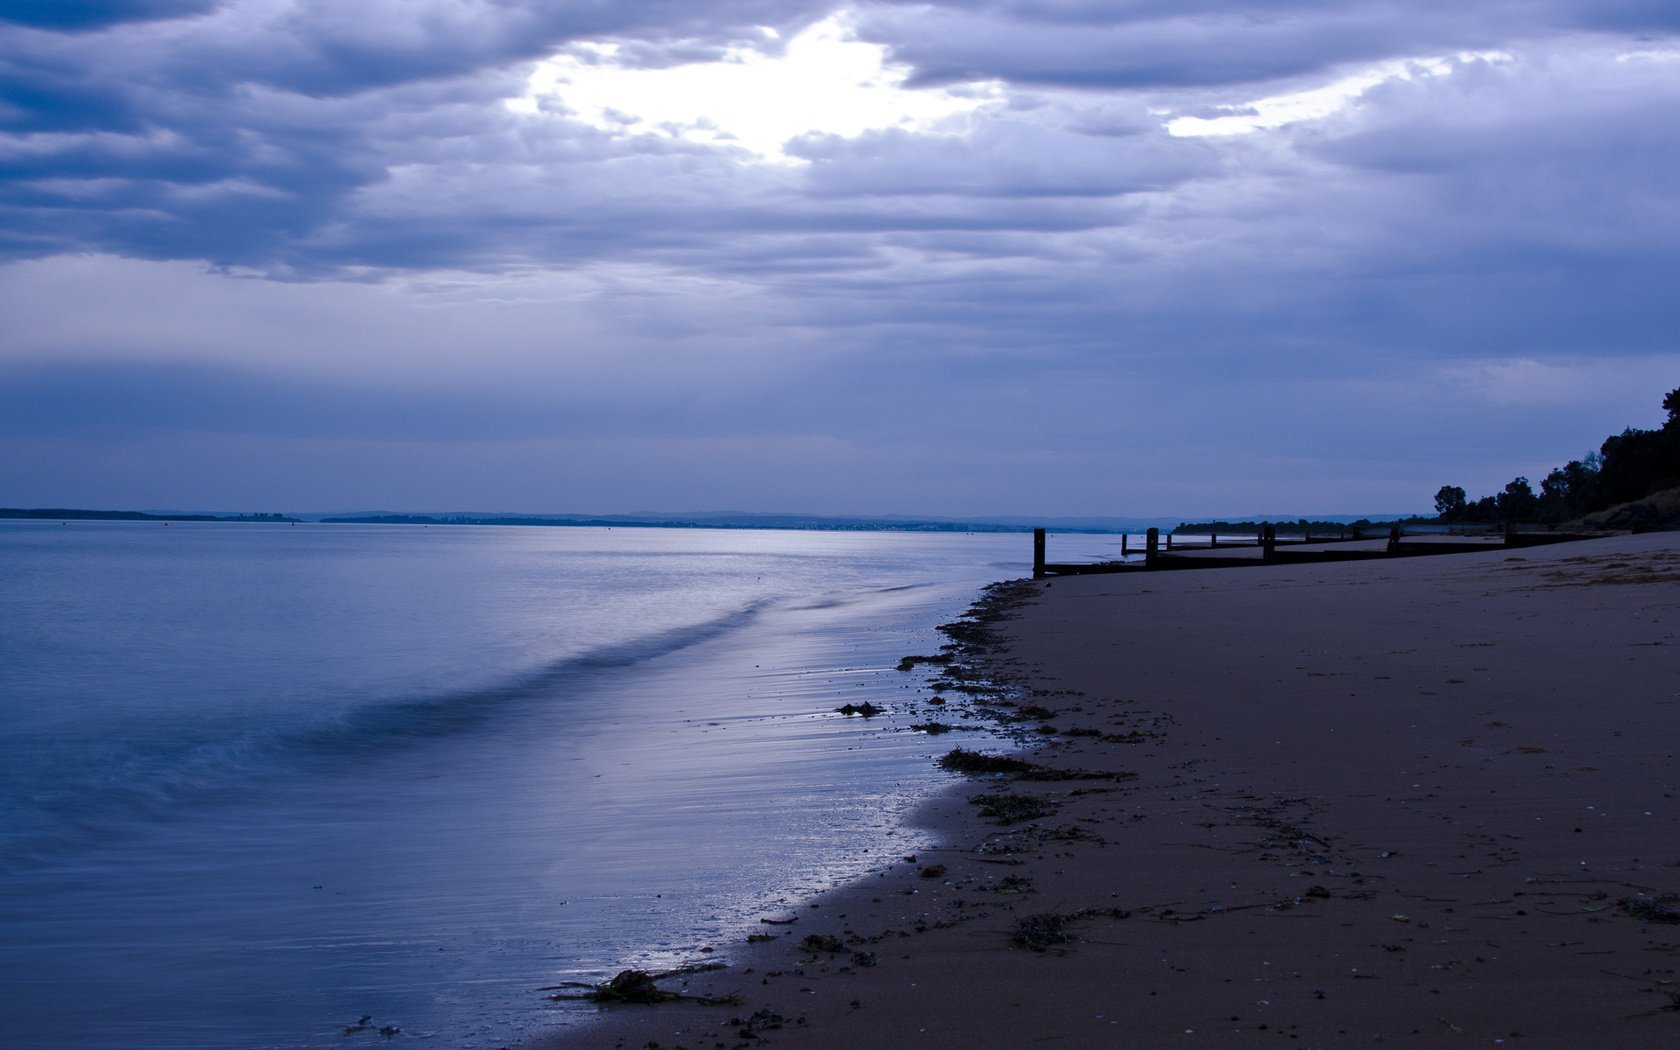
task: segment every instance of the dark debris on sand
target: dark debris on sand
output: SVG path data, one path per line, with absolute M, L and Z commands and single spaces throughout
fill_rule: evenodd
M 1010 824 L 1037 819 L 1052 813 L 1053 807 L 1047 799 L 1038 796 L 1020 795 L 1009 793 L 989 793 L 971 797 L 968 802 L 978 808 L 982 816 L 1002 824 Z
M 938 766 L 949 771 L 978 775 L 997 774 L 1015 775 L 1023 779 L 1044 781 L 1057 780 L 1090 779 L 1112 780 L 1129 778 L 1136 775 L 1129 773 L 1092 772 L 1078 770 L 1063 770 L 1008 756 L 994 755 L 956 747 L 938 760 Z
M 1015 773 L 1030 772 L 1044 768 L 1035 763 L 1007 756 L 987 754 L 962 748 L 954 748 L 938 760 L 938 766 L 949 771 L 974 774 Z
M 605 1004 L 623 1003 L 647 1005 L 670 1002 L 687 1002 L 705 1005 L 739 1005 L 742 999 L 737 995 L 717 997 L 691 995 L 660 988 L 656 982 L 665 978 L 722 969 L 724 964 L 706 964 L 657 973 L 631 969 L 623 970 L 608 981 L 597 984 L 566 982 L 542 990 L 570 988 L 585 989 L 578 993 L 561 992 L 547 997 L 553 1000 L 582 1000 Z
M 1662 924 L 1680 924 L 1680 909 L 1675 906 L 1680 903 L 1680 894 L 1667 894 L 1653 898 L 1640 895 L 1618 899 L 1617 906 L 1623 913 L 1646 922 Z
M 903 657 L 897 665 L 897 670 L 907 672 L 922 664 L 941 666 L 950 664 L 955 658 L 953 653 L 942 653 L 935 655 L 915 655 Z
M 1077 922 L 1096 917 L 1127 918 L 1130 913 L 1120 908 L 1105 908 L 1101 909 L 1086 909 L 1066 914 L 1050 913 L 1035 914 L 1018 920 L 1011 937 L 1012 944 L 1037 952 L 1045 952 L 1054 949 L 1065 949 L 1066 945 L 1073 944 L 1075 939 L 1068 931 L 1068 927 Z

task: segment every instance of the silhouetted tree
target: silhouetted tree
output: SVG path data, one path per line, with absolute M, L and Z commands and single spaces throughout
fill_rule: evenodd
M 1598 452 L 1551 471 L 1542 481 L 1538 497 L 1527 478 L 1517 477 L 1498 494 L 1469 501 L 1461 488 L 1445 485 L 1436 493 L 1436 509 L 1442 522 L 1472 522 L 1567 521 L 1619 504 L 1640 500 L 1655 492 L 1680 486 L 1680 388 L 1675 388 L 1661 399 L 1668 418 L 1660 430 L 1627 429 L 1606 439 Z
M 1541 520 L 1554 523 L 1565 521 L 1589 513 L 1598 506 L 1598 473 L 1602 457 L 1596 453 L 1591 453 L 1583 459 L 1573 460 L 1563 467 L 1555 468 L 1542 480 L 1539 501 L 1539 515 Z
M 1459 486 L 1443 485 L 1436 494 L 1434 503 L 1437 514 L 1441 521 L 1449 523 L 1461 519 L 1466 509 L 1467 497 L 1465 490 Z
M 1680 486 L 1680 425 L 1671 425 L 1655 432 L 1631 428 L 1608 438 L 1601 447 L 1600 498 L 1603 507 L 1643 498 L 1655 491 Z
M 1532 489 L 1529 479 L 1525 477 L 1517 477 L 1506 485 L 1503 491 L 1495 497 L 1498 518 L 1507 523 L 1532 520 L 1538 508 L 1538 501 Z

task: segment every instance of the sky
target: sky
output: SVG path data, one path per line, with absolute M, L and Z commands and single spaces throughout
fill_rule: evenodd
M 550 512 L 747 511 L 849 515 L 1205 516 L 1426 511 L 1443 483 L 1481 495 L 1593 451 L 1607 434 L 1661 424 L 1661 395 L 1680 384 L 1680 4 L 1664 0 L 953 0 L 837 4 L 812 0 L 0 0 L 0 505 L 29 507 Z

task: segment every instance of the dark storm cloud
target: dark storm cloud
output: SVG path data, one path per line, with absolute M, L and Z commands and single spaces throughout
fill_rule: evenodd
M 1470 5 L 1454 0 L 1348 0 L 1328 5 L 1319 0 L 1150 2 L 1029 3 L 949 0 L 928 10 L 904 7 L 871 8 L 862 20 L 863 34 L 891 47 L 894 57 L 915 67 L 915 84 L 942 84 L 994 78 L 1020 84 L 1093 90 L 1230 88 L 1323 73 L 1348 64 L 1432 53 L 1487 49 L 1573 30 L 1632 35 L 1680 31 L 1680 6 L 1661 0 L 1485 0 Z
M 216 0 L 0 0 L 0 21 L 39 28 L 73 32 L 90 30 L 123 23 L 179 18 L 204 13 L 215 6 Z
M 865 35 L 891 47 L 895 58 L 915 66 L 917 83 L 946 83 L 995 77 L 1017 83 L 1092 89 L 1188 89 L 1244 85 L 1319 73 L 1348 63 L 1379 60 L 1435 51 L 1475 50 L 1577 28 L 1617 31 L 1672 27 L 1676 16 L 1639 0 L 1599 5 L 1582 0 L 1485 0 L 1471 5 L 1451 0 L 1346 0 L 1333 4 L 1304 0 L 1258 3 L 1241 0 L 1196 0 L 1184 3 L 1099 2 L 1054 4 L 949 0 L 928 10 L 898 6 L 867 8 L 861 24 Z
M 1600 3 L 1584 3 L 1570 6 L 1570 11 L 1559 20 L 1590 29 L 1637 33 L 1669 33 L 1680 31 L 1680 8 L 1666 0 L 1604 0 Z
M 877 15 L 864 24 L 866 33 L 891 45 L 894 57 L 916 68 L 915 83 L 929 85 L 997 78 L 1019 84 L 1081 88 L 1190 88 L 1260 82 L 1313 72 L 1336 62 L 1387 57 L 1404 44 L 1385 33 L 1385 26 L 1338 7 L 1329 16 L 1312 19 L 1261 19 L 1223 12 L 1131 21 L 1035 23 L 1011 18 L 944 10 L 930 16 L 907 13 Z
M 333 0 L 297 0 L 279 17 L 264 19 L 247 5 L 223 0 L 214 19 L 206 20 L 167 44 L 156 60 L 166 76 L 182 85 L 208 87 L 223 83 L 255 83 L 315 97 L 334 97 L 418 81 L 460 78 L 546 56 L 568 41 L 618 37 L 641 38 L 643 54 L 664 53 L 674 62 L 687 53 L 716 53 L 717 48 L 743 39 L 762 41 L 761 25 L 792 26 L 822 13 L 822 6 L 807 0 L 711 0 L 645 0 L 632 4 L 595 0 L 557 4 L 533 0 L 369 0 L 351 5 Z
M 101 131 L 129 135 L 142 129 L 145 119 L 138 103 L 122 85 L 100 82 L 87 72 L 64 68 L 16 54 L 0 64 L 0 126 L 14 132 Z

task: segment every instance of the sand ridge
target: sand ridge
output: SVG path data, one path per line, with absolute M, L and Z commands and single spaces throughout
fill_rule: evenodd
M 645 1047 L 1066 1046 L 1438 1045 L 1671 1047 L 1680 1045 L 1680 536 L 1662 534 L 1406 561 L 1073 577 L 1018 585 L 1019 608 L 1001 611 L 986 671 L 1011 689 L 1003 714 L 1027 712 L 1035 748 L 1020 756 L 1052 771 L 1108 775 L 1059 780 L 1042 771 L 965 776 L 923 814 L 949 845 L 776 918 L 771 942 L 719 949 L 732 965 L 687 980 L 695 994 L 741 996 L 735 1007 L 612 1007 L 601 1024 L 556 1033 L 552 1045 Z M 971 799 L 997 799 L 989 820 Z

